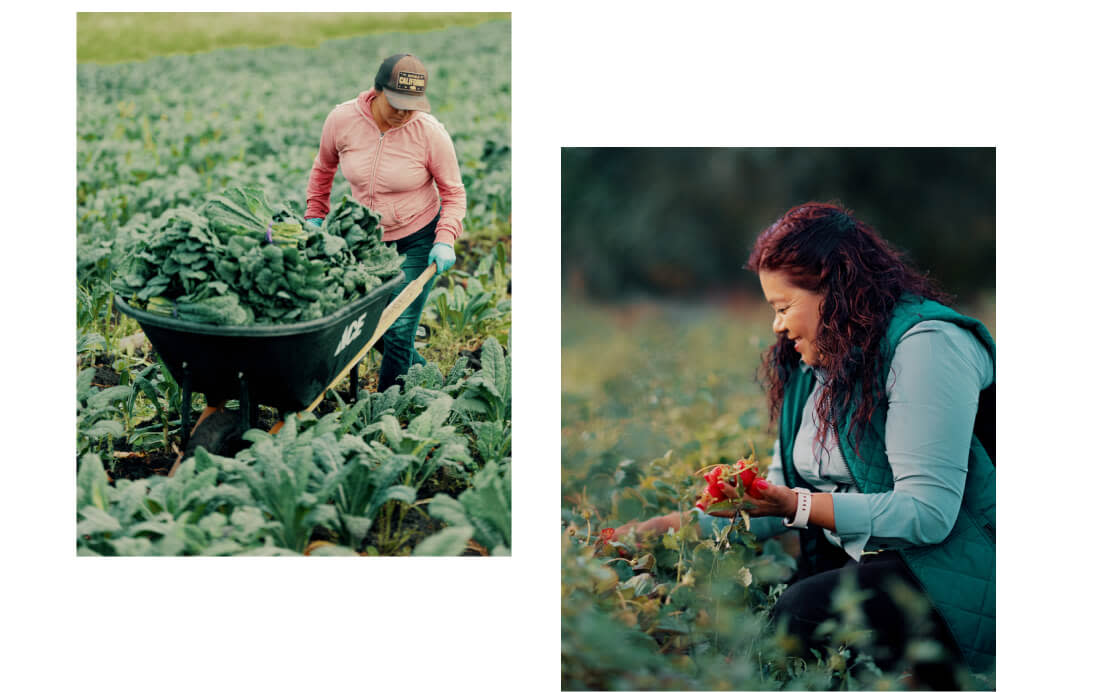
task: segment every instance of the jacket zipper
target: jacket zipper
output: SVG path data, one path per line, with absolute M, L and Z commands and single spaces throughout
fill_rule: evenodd
M 381 150 L 385 133 L 380 130 L 378 145 L 376 151 L 375 159 L 371 176 L 371 180 L 369 198 L 372 208 L 377 207 L 374 193 L 377 178 L 377 172 L 381 155 Z
M 377 207 L 375 196 L 375 185 L 377 181 L 377 172 L 381 155 L 381 151 L 383 143 L 383 138 L 386 133 L 379 129 L 379 139 L 376 151 L 375 159 L 370 179 L 370 183 L 368 197 L 371 208 Z M 373 124 L 373 118 L 360 109 L 360 113 L 366 118 L 370 119 Z M 409 122 L 407 122 L 398 127 L 403 127 Z

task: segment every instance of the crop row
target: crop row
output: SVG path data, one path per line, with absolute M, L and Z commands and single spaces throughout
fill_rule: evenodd
M 168 210 L 232 186 L 260 186 L 272 200 L 288 200 L 304 212 L 306 182 L 318 145 L 322 124 L 330 109 L 371 86 L 374 68 L 384 57 L 400 49 L 418 54 L 432 70 L 432 113 L 444 123 L 454 141 L 468 196 L 467 227 L 491 227 L 506 222 L 511 212 L 509 23 L 491 22 L 474 27 L 403 36 L 399 47 L 392 38 L 375 36 L 330 41 L 315 50 L 281 47 L 252 50 L 238 49 L 107 66 L 78 65 L 77 198 L 78 268 L 82 274 L 91 270 L 102 276 L 126 249 L 115 244 Z M 335 200 L 350 191 L 346 180 L 338 176 L 332 193 Z
M 136 480 L 112 479 L 94 439 L 81 459 L 78 474 L 78 553 L 108 555 L 211 555 L 315 553 L 320 554 L 395 553 L 410 536 L 401 529 L 409 512 L 421 512 L 448 525 L 417 544 L 415 554 L 461 555 L 472 541 L 485 553 L 508 554 L 510 549 L 511 359 L 492 337 L 484 344 L 478 369 L 468 368 L 464 357 L 444 377 L 436 365 L 414 366 L 403 385 L 380 393 L 363 392 L 356 403 L 342 406 L 322 417 L 290 414 L 274 435 L 256 428 L 243 433 L 248 445 L 231 458 L 211 454 L 202 446 L 169 477 L 160 475 Z M 127 400 L 132 389 L 120 385 L 89 393 L 89 409 Z M 456 497 L 432 489 L 464 488 Z M 91 390 L 89 370 L 81 376 L 86 393 Z
M 122 65 L 78 67 L 77 292 L 77 384 L 78 550 L 83 554 L 302 554 L 408 554 L 507 553 L 510 549 L 511 357 L 500 344 L 509 342 L 511 326 L 509 24 L 493 22 L 473 27 L 410 35 L 335 40 L 311 50 L 285 47 L 166 57 Z M 403 384 L 378 393 L 369 390 L 373 353 L 367 357 L 368 378 L 354 402 L 331 390 L 316 414 L 292 415 L 275 435 L 252 429 L 233 456 L 219 456 L 201 447 L 167 476 L 181 438 L 183 394 L 134 321 L 114 311 L 112 285 L 126 271 L 135 250 L 171 213 L 189 215 L 225 188 L 255 187 L 299 216 L 322 124 L 330 108 L 368 88 L 379 60 L 399 50 L 417 53 L 431 67 L 433 113 L 447 126 L 456 146 L 470 203 L 456 266 L 437 280 L 425 306 L 417 347 L 430 364 L 412 367 Z M 347 181 L 338 175 L 332 193 L 334 200 L 351 193 Z M 260 428 L 274 424 L 274 411 L 261 406 Z

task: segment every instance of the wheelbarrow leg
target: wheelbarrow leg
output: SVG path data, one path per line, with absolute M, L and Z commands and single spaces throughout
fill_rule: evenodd
M 188 364 L 186 361 L 182 363 L 183 376 L 181 386 L 182 391 L 181 402 L 181 421 L 182 425 L 181 434 L 182 438 L 181 449 L 186 448 L 190 437 L 190 417 L 192 400 L 191 377 Z
M 359 364 L 357 361 L 352 367 L 349 375 L 350 381 L 350 392 L 349 397 L 351 402 L 354 403 L 357 401 L 358 391 L 358 376 Z
M 250 401 L 248 382 L 243 372 L 238 372 L 240 390 L 239 399 L 243 429 L 246 430 L 256 426 L 258 418 L 258 407 Z

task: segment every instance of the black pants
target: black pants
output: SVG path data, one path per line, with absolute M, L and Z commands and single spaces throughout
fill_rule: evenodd
M 831 644 L 830 636 L 814 633 L 822 622 L 840 617 L 833 606 L 833 597 L 846 578 L 855 578 L 855 587 L 869 594 L 861 606 L 865 628 L 874 631 L 874 640 L 852 649 L 871 655 L 884 672 L 894 671 L 900 664 L 909 667 L 919 685 L 932 689 L 960 689 L 955 670 L 964 665 L 961 654 L 945 623 L 929 602 L 919 583 L 896 552 L 889 551 L 873 556 L 868 556 L 860 563 L 850 561 L 841 568 L 827 570 L 794 582 L 782 595 L 773 610 L 774 624 L 786 623 L 787 631 L 799 638 L 807 656 L 811 648 L 822 648 Z M 947 651 L 947 661 L 910 664 L 903 660 L 908 643 L 921 639 L 933 639 L 941 643 Z M 900 606 L 892 595 L 900 584 L 910 599 Z

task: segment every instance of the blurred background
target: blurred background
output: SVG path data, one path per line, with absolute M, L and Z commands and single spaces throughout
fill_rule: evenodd
M 995 150 L 991 148 L 774 148 L 730 149 L 710 148 L 568 148 L 562 150 L 562 289 L 572 297 L 614 300 L 647 296 L 689 298 L 742 290 L 760 294 L 755 276 L 742 269 L 755 236 L 792 206 L 807 201 L 839 201 L 898 248 L 907 251 L 920 270 L 928 271 L 963 302 L 973 302 L 995 289 Z
M 273 46 L 317 47 L 326 40 L 392 32 L 416 33 L 465 26 L 473 26 L 487 21 L 509 19 L 509 13 L 350 13 L 328 12 L 306 13 L 282 12 L 249 13 L 244 12 L 78 12 L 77 17 L 77 63 L 110 64 L 142 60 L 167 55 L 200 53 L 232 47 L 259 48 Z

